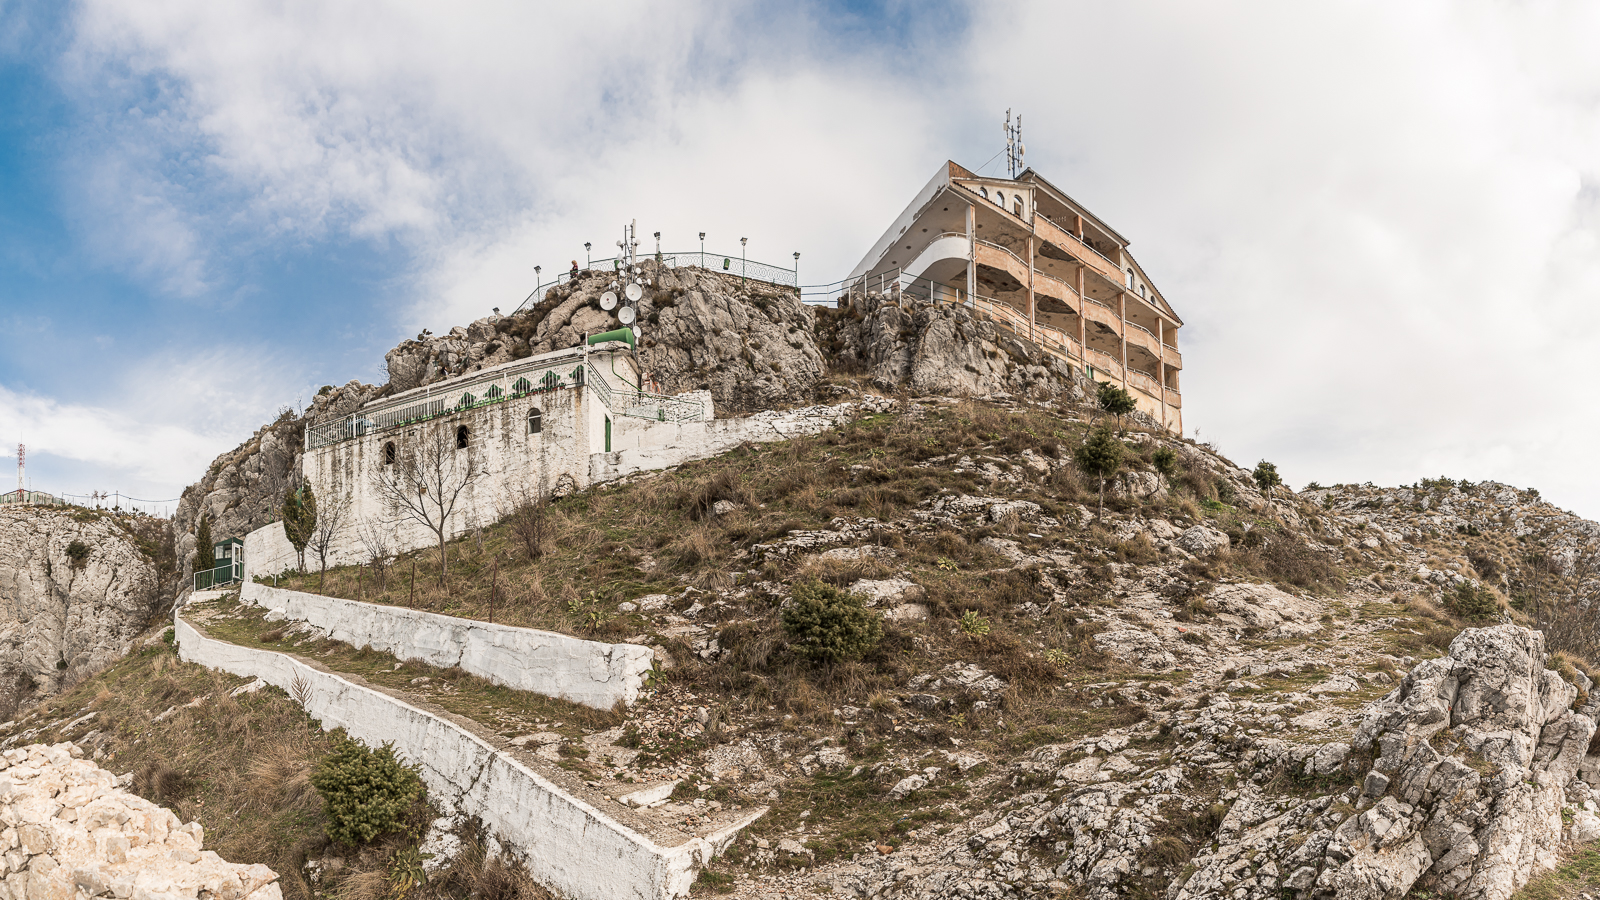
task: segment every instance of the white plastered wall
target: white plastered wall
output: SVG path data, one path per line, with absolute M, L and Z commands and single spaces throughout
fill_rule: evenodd
M 372 604 L 275 588 L 247 582 L 240 593 L 244 601 L 283 611 L 288 619 L 306 622 L 326 631 L 332 639 L 444 668 L 457 667 L 501 685 L 605 709 L 635 701 L 655 658 L 651 648 L 632 644 L 595 642 L 545 631 L 489 623 L 392 606 Z
M 534 878 L 568 900 L 665 900 L 686 895 L 700 867 L 730 843 L 740 830 L 766 810 L 760 810 L 709 837 L 696 837 L 674 847 L 663 847 L 612 819 L 462 727 L 377 690 L 357 684 L 283 654 L 249 648 L 207 638 L 179 617 L 174 624 L 181 659 L 244 677 L 255 677 L 287 691 L 299 684 L 306 686 L 304 708 L 327 729 L 340 728 L 373 747 L 390 742 L 405 761 L 417 764 L 432 799 L 446 809 L 478 817 L 491 832 L 520 857 Z

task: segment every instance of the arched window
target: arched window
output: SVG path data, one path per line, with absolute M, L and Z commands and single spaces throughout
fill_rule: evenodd
M 1003 192 L 997 190 L 995 202 L 1004 209 L 1006 201 Z
M 396 447 L 393 441 L 385 443 L 383 449 L 383 464 L 386 466 L 395 464 L 396 458 Z
M 535 434 L 541 433 L 542 429 L 542 411 L 538 408 L 531 408 L 528 413 L 528 434 Z
M 981 197 L 985 199 L 989 199 L 989 195 L 987 189 L 984 187 L 980 186 L 979 191 Z
M 469 446 L 470 438 L 470 431 L 466 425 L 460 425 L 456 431 L 456 447 L 463 450 Z
M 1020 197 L 1013 197 L 1013 210 L 1015 215 L 1019 217 L 1023 216 L 1023 206 Z
M 1131 288 L 1134 283 L 1134 272 L 1130 267 L 1126 274 L 1126 286 Z

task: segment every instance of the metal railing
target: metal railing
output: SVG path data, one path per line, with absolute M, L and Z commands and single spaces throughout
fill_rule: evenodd
M 239 558 L 235 558 L 220 566 L 194 573 L 192 581 L 194 590 L 206 590 L 241 581 L 243 560 Z
M 1018 263 L 1025 270 L 1029 269 L 1029 264 L 1023 260 L 1013 251 L 1008 248 L 990 241 L 979 239 L 975 242 L 992 248 L 1008 255 Z
M 697 267 L 709 271 L 785 287 L 798 288 L 797 270 L 743 258 L 739 255 L 711 253 L 702 251 L 689 251 L 643 255 L 636 258 L 639 263 L 654 261 L 669 269 L 684 267 Z M 513 312 L 519 312 L 537 303 L 549 289 L 568 283 L 571 279 L 571 271 L 559 273 L 551 282 L 541 282 Z M 609 258 L 591 261 L 578 272 L 620 272 L 625 263 L 623 258 Z
M 699 421 L 705 418 L 703 403 L 612 386 L 587 359 L 570 356 L 562 359 L 540 361 L 474 377 L 453 379 L 427 386 L 419 398 L 377 409 L 363 410 L 334 421 L 317 424 L 306 429 L 305 447 L 306 451 L 417 423 L 536 394 L 590 386 L 606 407 L 617 414 L 663 422 Z
M 1127 324 L 1139 330 L 1144 332 L 1157 342 L 1158 346 L 1160 344 L 1159 340 L 1154 333 L 1147 328 L 1137 323 L 1130 320 L 1125 320 Z
M 1040 212 L 1038 215 L 1086 249 L 1103 260 L 1121 275 L 1124 274 L 1120 264 L 1099 251 L 1086 240 Z

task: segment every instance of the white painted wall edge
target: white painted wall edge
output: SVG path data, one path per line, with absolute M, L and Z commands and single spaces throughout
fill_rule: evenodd
M 243 677 L 257 677 L 294 695 L 297 681 L 303 688 L 305 710 L 329 728 L 339 728 L 372 746 L 390 742 L 405 761 L 420 765 L 423 780 L 435 801 L 450 810 L 477 816 L 501 842 L 519 855 L 535 879 L 569 900 L 666 900 L 687 895 L 699 868 L 724 849 L 742 829 L 766 812 L 764 807 L 718 832 L 667 849 L 612 819 L 458 725 L 380 691 L 357 684 L 281 653 L 244 647 L 206 637 L 179 616 L 174 623 L 180 658 Z
M 655 658 L 649 647 L 624 643 L 603 643 L 536 629 L 502 625 L 400 607 L 335 598 L 246 582 L 241 591 L 242 600 L 284 612 L 289 619 L 306 622 L 326 631 L 332 639 L 444 668 L 457 667 L 501 685 L 609 710 L 619 702 L 630 706 L 637 698 Z

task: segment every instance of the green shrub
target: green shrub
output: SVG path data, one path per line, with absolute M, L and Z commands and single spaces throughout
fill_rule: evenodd
M 350 845 L 359 845 L 402 828 L 408 815 L 425 794 L 418 767 L 405 765 L 396 758 L 392 743 L 374 750 L 340 732 L 334 732 L 336 750 L 321 762 L 311 777 L 311 782 L 323 799 L 328 820 L 327 833 L 332 841 Z
M 1264 460 L 1260 460 L 1254 470 L 1252 475 L 1258 487 L 1263 491 L 1268 491 L 1272 488 L 1282 485 L 1282 480 L 1275 465 Z
M 977 639 L 988 635 L 990 628 L 989 621 L 974 610 L 968 610 L 961 617 L 958 623 L 961 631 L 969 637 Z
M 1500 609 L 1498 601 L 1490 591 L 1463 582 L 1446 601 L 1447 608 L 1456 616 L 1467 621 L 1482 621 L 1497 615 Z
M 783 611 L 782 622 L 792 650 L 813 661 L 829 663 L 859 658 L 876 646 L 882 636 L 882 624 L 878 615 L 866 607 L 863 597 L 820 582 L 810 582 L 794 587 L 793 603 Z
M 70 558 L 73 569 L 81 569 L 86 565 L 92 549 L 80 540 L 72 540 L 65 549 L 66 555 Z
M 1163 446 L 1155 449 L 1151 455 L 1151 462 L 1158 472 L 1164 476 L 1170 481 L 1175 479 L 1177 472 L 1178 456 L 1171 448 Z

